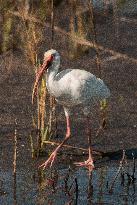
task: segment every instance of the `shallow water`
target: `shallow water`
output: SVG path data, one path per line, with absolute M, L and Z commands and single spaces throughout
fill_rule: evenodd
M 17 171 L 16 188 L 15 190 L 13 177 L 12 170 L 0 171 L 1 188 L 0 191 L 0 204 L 21 204 L 30 205 L 37 204 L 41 205 L 54 204 L 52 205 L 77 204 L 79 205 L 88 204 L 137 204 L 136 183 L 136 179 L 133 183 L 129 183 L 127 175 L 125 173 L 125 179 L 123 182 L 120 174 L 114 185 L 113 190 L 110 194 L 109 190 L 115 175 L 119 166 L 119 162 L 109 162 L 102 166 L 97 168 L 93 171 L 92 176 L 89 174 L 88 170 L 81 168 L 68 168 L 68 165 L 64 165 L 64 168 L 60 168 L 56 170 L 39 171 L 35 171 L 33 166 L 27 168 L 25 167 L 19 168 Z M 132 161 L 129 161 L 126 170 L 128 173 L 132 174 L 133 169 L 133 165 Z M 137 173 L 135 171 L 135 178 L 137 177 Z

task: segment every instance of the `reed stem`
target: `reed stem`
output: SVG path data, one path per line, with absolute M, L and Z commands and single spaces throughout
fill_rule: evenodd
M 17 203 L 16 194 L 16 187 L 17 189 L 16 180 L 16 170 L 17 156 L 17 122 L 15 118 L 15 126 L 14 141 L 14 149 L 13 164 L 13 191 L 14 205 L 18 204 Z

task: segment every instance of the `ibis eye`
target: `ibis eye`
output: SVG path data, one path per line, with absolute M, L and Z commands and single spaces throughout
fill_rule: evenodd
M 55 55 L 53 54 L 51 54 L 50 62 L 51 60 L 52 62 L 55 58 Z

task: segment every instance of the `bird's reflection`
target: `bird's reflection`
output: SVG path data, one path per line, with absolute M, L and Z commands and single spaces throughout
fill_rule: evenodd
M 93 191 L 92 178 L 92 171 L 89 171 L 89 175 L 88 188 L 87 202 L 87 205 L 91 205 L 92 203 L 93 195 Z

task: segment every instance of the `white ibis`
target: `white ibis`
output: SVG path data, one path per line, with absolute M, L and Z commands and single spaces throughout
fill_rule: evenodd
M 54 150 L 50 156 L 40 167 L 46 168 L 49 164 L 51 168 L 59 150 L 70 137 L 71 133 L 70 124 L 70 113 L 74 106 L 82 105 L 84 114 L 87 118 L 87 130 L 89 145 L 89 156 L 87 161 L 75 163 L 79 166 L 83 166 L 88 167 L 91 171 L 94 167 L 91 145 L 91 134 L 89 121 L 90 117 L 90 107 L 95 103 L 110 96 L 110 92 L 108 88 L 101 79 L 90 73 L 84 70 L 76 69 L 67 69 L 59 72 L 60 62 L 60 57 L 59 53 L 55 50 L 51 49 L 46 52 L 45 51 L 43 64 L 38 71 L 36 75 L 36 79 L 33 91 L 32 102 L 36 91 L 38 87 L 38 83 L 44 73 L 46 74 L 46 78 L 47 88 L 50 94 L 55 97 L 56 101 L 63 106 L 65 112 L 67 128 L 65 137 L 61 144 Z

